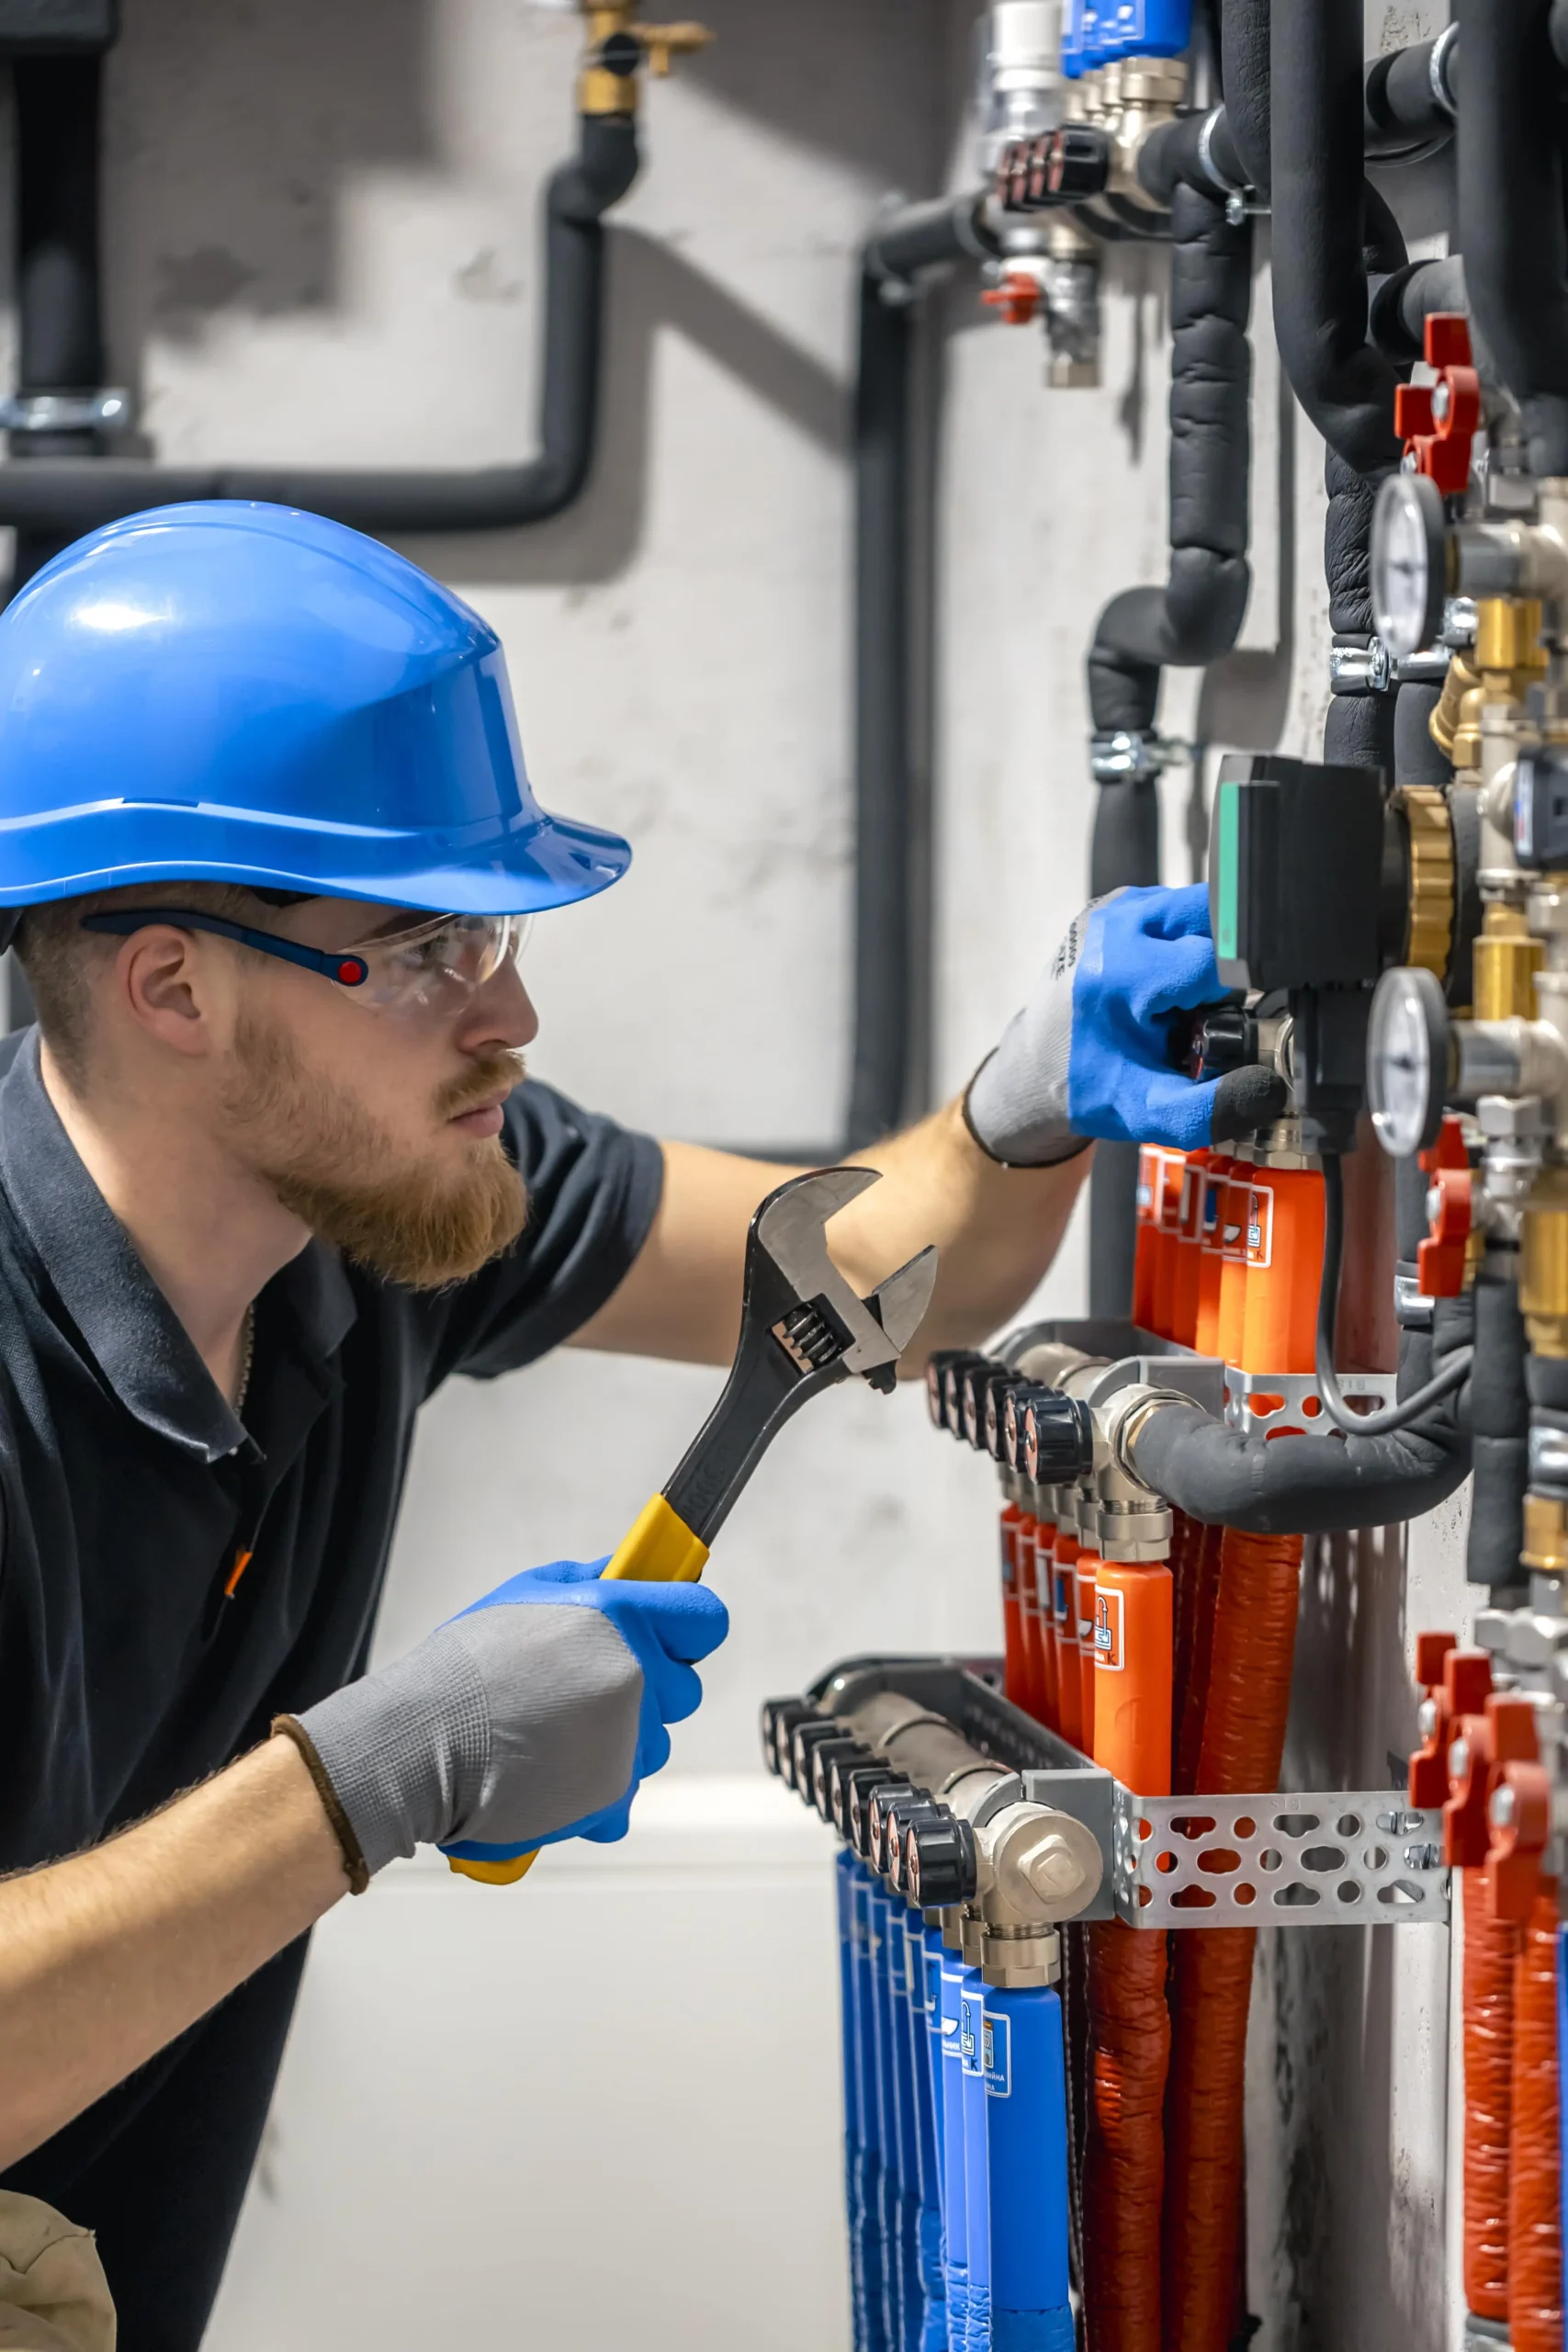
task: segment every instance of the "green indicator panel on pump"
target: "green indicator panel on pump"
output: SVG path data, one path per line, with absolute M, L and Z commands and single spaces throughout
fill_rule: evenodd
M 1240 787 L 1235 781 L 1221 781 L 1216 794 L 1212 922 L 1217 958 L 1233 961 L 1238 954 L 1238 850 L 1240 818 Z

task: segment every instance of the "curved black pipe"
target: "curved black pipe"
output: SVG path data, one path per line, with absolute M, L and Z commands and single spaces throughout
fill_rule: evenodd
M 1399 464 L 1403 447 L 1392 426 L 1395 371 L 1367 339 L 1368 294 L 1364 241 L 1362 146 L 1362 17 L 1360 0 L 1315 0 L 1275 10 L 1270 27 L 1273 86 L 1290 95 L 1271 119 L 1274 317 L 1282 363 L 1298 399 L 1334 451 L 1359 473 L 1377 476 Z
M 91 54 L 22 56 L 15 60 L 16 137 L 17 390 L 23 395 L 46 392 L 92 396 L 103 388 L 105 370 L 99 298 L 99 144 L 101 56 Z M 11 457 L 33 464 L 56 458 L 90 458 L 97 443 L 92 429 L 12 433 Z M 37 529 L 19 532 L 14 563 L 14 583 L 19 586 L 63 545 L 70 533 Z
M 604 303 L 604 214 L 631 186 L 638 165 L 636 123 L 630 116 L 581 117 L 578 153 L 552 174 L 545 200 L 545 340 L 537 456 L 521 465 L 469 469 L 325 469 L 242 466 L 166 467 L 139 459 L 39 458 L 0 469 L 0 522 L 67 538 L 152 504 L 219 498 L 259 500 L 305 507 L 378 536 L 501 529 L 541 522 L 570 506 L 588 482 L 595 450 Z
M 984 257 L 996 249 L 981 223 L 981 196 L 970 195 L 910 207 L 878 223 L 862 249 L 858 300 L 858 359 L 853 425 L 854 486 L 855 772 L 854 1028 L 846 1147 L 853 1150 L 880 1138 L 922 1107 L 917 1066 L 928 1025 L 930 811 L 917 773 L 911 661 L 914 609 L 911 536 L 914 477 L 911 379 L 919 273 L 941 265 Z
M 1462 255 L 1455 254 L 1446 257 L 1408 262 L 1381 280 L 1372 290 L 1368 331 L 1376 345 L 1395 367 L 1404 367 L 1423 358 L 1425 321 L 1432 312 L 1464 312 L 1468 307 Z
M 1179 179 L 1172 189 L 1169 562 L 1166 585 L 1122 592 L 1101 612 L 1088 660 L 1089 703 L 1098 744 L 1118 732 L 1138 740 L 1154 729 L 1163 666 L 1207 664 L 1233 648 L 1250 586 L 1247 561 L 1250 353 L 1246 334 L 1251 287 L 1251 221 L 1228 222 L 1218 190 L 1205 196 Z M 1091 844 L 1090 878 L 1093 894 L 1159 880 L 1159 806 L 1154 774 L 1135 772 L 1098 785 Z M 1100 1146 L 1091 1181 L 1089 1312 L 1096 1317 L 1125 1314 L 1131 1306 L 1137 1151 L 1131 1146 Z
M 1231 1430 L 1194 1406 L 1174 1405 L 1150 1413 L 1131 1449 L 1135 1475 L 1176 1507 L 1208 1523 L 1223 1523 L 1249 1532 L 1322 1533 L 1391 1523 L 1433 1508 L 1456 1491 L 1470 1471 L 1470 1442 L 1445 1399 L 1408 1430 L 1380 1438 L 1279 1437 Z M 1413 1330 L 1402 1336 L 1400 1394 L 1426 1385 L 1434 1369 L 1434 1339 Z M 1470 1301 L 1442 1301 L 1436 1308 L 1437 1362 L 1469 1337 Z
M 1459 237 L 1473 314 L 1500 375 L 1520 406 L 1536 475 L 1568 472 L 1568 232 L 1564 226 L 1560 123 L 1562 76 L 1551 45 L 1550 0 L 1460 0 L 1458 14 L 1463 59 L 1463 100 L 1458 137 L 1457 196 Z

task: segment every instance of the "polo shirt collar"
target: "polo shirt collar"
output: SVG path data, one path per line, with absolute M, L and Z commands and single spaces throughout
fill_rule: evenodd
M 205 1464 L 252 1448 L 252 1441 L 73 1146 L 41 1080 L 37 1030 L 28 1031 L 0 1086 L 0 1180 L 26 1238 L 111 1390 L 139 1421 Z M 333 1354 L 357 1316 L 352 1286 L 336 1255 L 314 1240 L 266 1286 L 289 1311 L 307 1356 L 321 1359 Z

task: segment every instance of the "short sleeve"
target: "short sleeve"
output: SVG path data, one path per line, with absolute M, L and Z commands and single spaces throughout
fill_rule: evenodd
M 506 1102 L 504 1139 L 526 1184 L 530 1207 L 524 1233 L 512 1251 L 464 1283 L 417 1302 L 434 1327 L 427 1393 L 454 1373 L 489 1378 L 531 1363 L 569 1340 L 609 1300 L 635 1261 L 652 1225 L 661 1193 L 664 1160 L 658 1142 L 581 1108 L 540 1081 L 527 1080 Z

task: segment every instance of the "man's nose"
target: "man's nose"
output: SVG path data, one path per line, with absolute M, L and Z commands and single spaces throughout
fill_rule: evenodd
M 539 1032 L 538 1015 L 513 962 L 507 961 L 472 997 L 459 1023 L 457 1040 L 462 1050 L 472 1053 L 491 1046 L 519 1051 L 531 1044 Z

